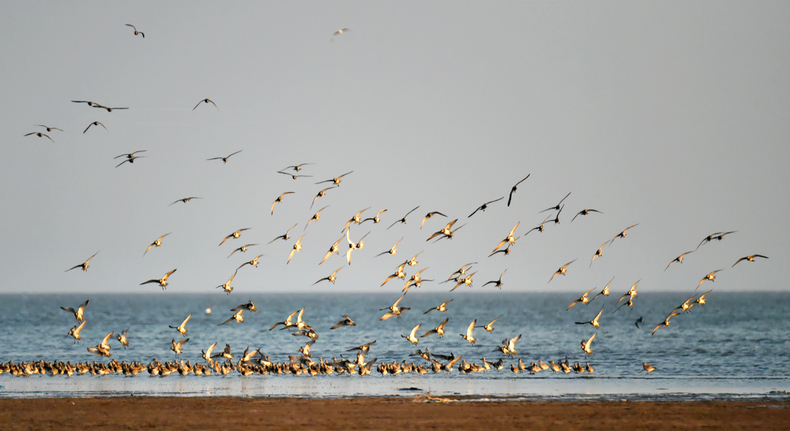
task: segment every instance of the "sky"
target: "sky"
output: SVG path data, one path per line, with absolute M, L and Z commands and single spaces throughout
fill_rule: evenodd
M 601 287 L 614 277 L 612 292 L 624 292 L 639 279 L 640 292 L 692 291 L 708 272 L 724 269 L 698 290 L 747 291 L 786 290 L 781 270 L 788 267 L 790 91 L 790 6 L 785 2 L 319 2 L 79 2 L 8 2 L 0 19 L 0 136 L 5 154 L 0 160 L 1 293 L 31 292 L 210 293 L 235 273 L 233 296 L 271 292 L 401 292 L 403 279 L 379 286 L 403 261 L 420 252 L 418 266 L 406 268 L 409 276 L 424 267 L 422 291 L 448 291 L 453 283 L 438 284 L 467 262 L 473 262 L 474 284 L 459 291 L 497 291 L 483 283 L 502 277 L 501 290 L 578 292 Z M 365 248 L 353 251 L 350 266 L 340 254 L 318 264 L 352 215 L 365 208 L 363 219 L 384 208 L 380 223 L 351 224 L 352 240 L 365 236 Z M 558 223 L 523 236 L 555 211 L 543 212 L 569 193 Z M 487 256 L 518 222 L 510 255 Z M 452 240 L 425 241 L 454 218 L 459 229 Z M 351 171 L 338 186 L 311 204 L 325 181 Z M 166 291 L 144 282 L 174 270 Z M 632 224 L 635 228 L 602 249 L 603 256 L 590 263 L 595 250 Z M 297 180 L 276 171 L 306 162 Z M 737 232 L 696 248 L 708 234 L 729 231 Z M 98 252 L 87 271 L 65 271 Z M 737 259 L 754 253 L 770 258 L 731 266 Z M 72 99 L 130 109 L 107 112 Z M 341 267 L 336 283 L 312 283 Z M 146 149 L 133 164 L 115 156 Z M 303 234 L 302 249 L 286 264 L 294 243 Z M 242 237 L 218 245 L 227 235 L 243 227 Z M 665 266 L 681 253 L 693 250 L 680 265 Z M 468 217 L 479 205 L 501 197 L 485 211 Z M 549 280 L 558 267 L 572 261 L 565 275 Z M 387 227 L 418 205 L 405 224 Z M 149 244 L 167 232 L 162 245 L 144 253 Z M 259 267 L 238 267 L 261 253 Z M 295 224 L 288 240 L 269 242 Z M 402 239 L 395 255 L 377 256 Z M 506 203 L 511 187 L 526 176 L 511 201 Z M 602 212 L 570 219 L 585 207 Z M 422 217 L 433 210 L 445 214 L 428 219 L 420 229 Z M 250 242 L 260 244 L 229 256 L 234 249 Z M 325 205 L 319 221 L 304 226 Z M 209 158 L 226 156 L 240 150 L 225 163 Z M 27 133 L 44 131 L 51 140 Z M 169 205 L 189 196 L 203 198 Z M 272 201 L 291 190 L 273 209 Z M 40 124 L 64 129 L 46 132 Z

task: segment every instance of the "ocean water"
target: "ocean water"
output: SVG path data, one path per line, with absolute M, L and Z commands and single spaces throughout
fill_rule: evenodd
M 0 375 L 0 397 L 70 396 L 75 395 L 205 395 L 325 397 L 346 396 L 413 395 L 416 391 L 477 397 L 536 398 L 618 398 L 685 399 L 756 397 L 787 398 L 790 391 L 790 336 L 790 294 L 782 292 L 737 293 L 712 291 L 705 304 L 673 318 L 670 325 L 651 335 L 652 329 L 689 296 L 679 293 L 647 293 L 638 295 L 631 310 L 627 306 L 615 312 L 618 296 L 601 297 L 565 310 L 576 297 L 563 293 L 456 292 L 431 294 L 414 288 L 398 305 L 411 308 L 399 318 L 379 319 L 400 294 L 254 294 L 247 297 L 219 294 L 175 294 L 168 292 L 149 294 L 0 294 L 0 362 L 47 361 L 110 362 L 86 351 L 112 331 L 116 335 L 128 327 L 129 349 L 124 349 L 112 336 L 112 360 L 142 362 L 174 360 L 170 341 L 184 338 L 171 326 L 177 326 L 191 313 L 181 359 L 202 363 L 201 352 L 217 341 L 216 353 L 227 343 L 237 356 L 247 347 L 260 349 L 274 361 L 284 362 L 309 340 L 286 330 L 268 328 L 304 306 L 304 319 L 320 336 L 312 348 L 313 360 L 355 356 L 346 350 L 376 340 L 366 359 L 377 358 L 377 363 L 406 361 L 430 365 L 410 352 L 427 348 L 434 353 L 462 356 L 467 362 L 496 361 L 503 355 L 493 350 L 505 340 L 521 334 L 515 358 L 505 358 L 505 369 L 468 374 L 458 373 L 381 375 L 279 376 L 184 376 L 152 377 L 144 372 L 134 377 L 80 375 L 15 377 L 8 374 Z M 512 373 L 509 366 L 520 358 L 525 363 L 549 360 L 591 363 L 595 373 Z M 66 333 L 77 323 L 74 316 L 59 307 L 76 307 L 89 298 L 81 342 L 76 343 Z M 449 317 L 444 338 L 432 334 L 414 345 L 403 338 L 419 323 L 418 336 L 433 328 Z M 256 313 L 244 312 L 245 322 L 220 325 L 233 314 L 229 308 L 253 300 L 259 309 Z M 475 318 L 480 326 L 498 317 L 493 334 L 476 327 L 474 347 L 459 336 Z M 358 325 L 330 330 L 343 313 L 354 319 Z M 597 333 L 589 356 L 580 349 L 580 341 Z M 590 320 L 603 308 L 599 329 L 573 322 Z M 453 297 L 447 312 L 423 312 Z M 657 368 L 648 375 L 641 366 L 644 361 Z M 642 317 L 640 329 L 633 322 Z

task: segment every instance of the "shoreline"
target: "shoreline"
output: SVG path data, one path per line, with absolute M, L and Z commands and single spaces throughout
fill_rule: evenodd
M 75 398 L 0 399 L 0 427 L 5 430 L 57 429 L 78 427 L 83 430 L 100 429 L 139 429 L 145 427 L 158 427 L 177 430 L 204 427 L 209 423 L 213 426 L 247 426 L 282 429 L 286 427 L 305 426 L 315 429 L 455 429 L 459 430 L 487 428 L 592 429 L 698 429 L 705 426 L 723 429 L 781 429 L 790 421 L 790 401 L 521 401 L 481 400 L 470 403 L 466 397 L 427 397 L 420 395 L 408 397 L 363 397 L 330 399 L 207 397 L 99 397 Z

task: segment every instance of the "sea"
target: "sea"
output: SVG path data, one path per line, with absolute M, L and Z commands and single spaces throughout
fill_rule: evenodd
M 181 294 L 164 291 L 153 294 L 0 294 L 0 362 L 62 361 L 85 362 L 176 360 L 171 341 L 188 338 L 178 359 L 201 364 L 203 351 L 216 342 L 215 353 L 228 344 L 236 358 L 247 348 L 259 350 L 276 362 L 288 362 L 309 339 L 291 329 L 269 328 L 304 307 L 303 320 L 320 335 L 310 351 L 314 361 L 356 357 L 349 349 L 374 341 L 366 358 L 379 364 L 406 361 L 429 366 L 429 362 L 411 354 L 419 349 L 442 355 L 453 355 L 473 364 L 504 359 L 505 368 L 466 374 L 456 371 L 424 374 L 372 375 L 242 375 L 232 372 L 226 375 L 153 377 L 144 371 L 133 378 L 120 375 L 36 375 L 25 377 L 0 374 L 0 398 L 99 396 L 189 396 L 298 397 L 413 396 L 420 393 L 480 399 L 641 400 L 790 399 L 790 292 L 709 292 L 705 303 L 671 318 L 670 325 L 652 330 L 691 295 L 675 292 L 638 294 L 630 308 L 614 294 L 566 309 L 578 296 L 563 293 L 517 293 L 501 291 L 438 293 L 413 289 L 397 305 L 408 308 L 400 317 L 379 320 L 401 294 L 367 293 L 333 293 Z M 527 365 L 538 360 L 588 364 L 594 368 L 594 373 L 512 372 L 509 366 L 520 359 Z M 77 322 L 73 314 L 60 307 L 76 308 L 88 299 L 84 313 L 86 324 L 77 343 L 67 333 Z M 432 333 L 415 345 L 404 338 L 419 323 L 418 337 L 448 319 L 443 338 Z M 243 311 L 244 321 L 222 324 L 234 314 L 231 308 L 253 300 L 259 311 Z M 87 352 L 111 332 L 112 359 Z M 491 333 L 480 327 L 474 328 L 475 346 L 460 337 L 474 320 L 480 326 L 498 318 Z M 512 359 L 497 350 L 503 341 L 521 335 Z M 357 325 L 329 330 L 347 314 Z M 130 346 L 124 349 L 114 336 L 127 329 Z M 423 312 L 451 299 L 446 312 Z M 577 323 L 592 320 L 602 309 L 599 328 Z M 185 337 L 172 328 L 179 325 L 190 315 Z M 596 334 L 589 355 L 579 345 Z M 642 363 L 653 365 L 655 370 L 647 374 Z

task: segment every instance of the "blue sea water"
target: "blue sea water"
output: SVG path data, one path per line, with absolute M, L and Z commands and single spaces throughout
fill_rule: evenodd
M 443 373 L 355 376 L 252 376 L 229 375 L 152 377 L 144 372 L 134 377 L 81 375 L 16 377 L 0 374 L 0 397 L 70 396 L 83 394 L 126 395 L 338 396 L 412 395 L 416 391 L 484 397 L 529 398 L 616 398 L 689 399 L 755 397 L 787 398 L 790 390 L 789 294 L 781 292 L 710 292 L 705 306 L 696 305 L 651 335 L 653 328 L 690 295 L 675 293 L 639 294 L 632 309 L 626 307 L 614 312 L 618 305 L 615 295 L 565 309 L 576 298 L 569 294 L 551 293 L 467 292 L 454 296 L 412 290 L 398 305 L 411 308 L 400 318 L 379 320 L 399 294 L 255 294 L 245 297 L 217 294 L 38 294 L 0 294 L 0 362 L 47 361 L 110 362 L 86 351 L 112 332 L 116 335 L 128 327 L 129 349 L 124 349 L 112 336 L 112 360 L 142 362 L 174 360 L 170 340 L 184 338 L 173 329 L 192 313 L 181 359 L 201 362 L 201 351 L 217 341 L 216 352 L 229 343 L 234 354 L 240 355 L 246 347 L 259 348 L 274 361 L 287 362 L 309 339 L 270 326 L 304 307 L 304 319 L 320 336 L 312 348 L 312 358 L 355 357 L 347 349 L 375 340 L 367 359 L 377 358 L 378 363 L 401 361 L 429 364 L 410 353 L 427 347 L 432 353 L 461 355 L 467 362 L 496 361 L 503 355 L 494 351 L 503 340 L 521 334 L 515 358 L 505 358 L 506 368 L 470 374 Z M 595 373 L 512 373 L 509 366 L 520 358 L 525 363 L 567 359 L 571 362 L 589 362 Z M 76 307 L 89 298 L 81 342 L 75 343 L 66 333 L 77 323 L 74 316 L 59 307 Z M 449 317 L 444 338 L 433 335 L 421 339 L 416 347 L 402 337 L 420 323 L 419 336 L 436 326 Z M 256 313 L 244 312 L 245 322 L 220 325 L 234 313 L 229 308 L 253 300 L 259 309 Z M 474 347 L 459 336 L 475 318 L 480 326 L 498 317 L 493 334 L 476 327 Z M 353 318 L 358 325 L 330 330 L 343 314 Z M 597 333 L 590 356 L 581 351 L 580 341 Z M 603 307 L 599 329 L 573 322 L 591 320 Z M 423 312 L 453 297 L 447 312 Z M 648 375 L 641 366 L 644 361 L 657 368 Z M 640 317 L 644 320 L 640 328 L 633 323 Z

